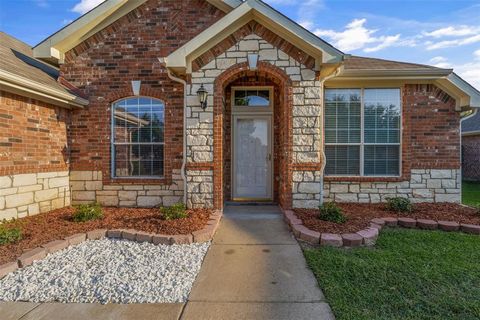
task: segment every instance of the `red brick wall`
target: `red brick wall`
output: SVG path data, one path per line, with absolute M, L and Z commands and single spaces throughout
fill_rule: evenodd
M 460 113 L 455 110 L 455 100 L 434 85 L 420 84 L 407 84 L 402 87 L 402 173 L 401 177 L 393 177 L 389 178 L 377 177 L 325 177 L 325 181 L 363 181 L 367 182 L 384 181 L 403 181 L 410 180 L 411 169 L 460 169 Z
M 131 96 L 131 80 L 142 80 L 141 95 L 149 96 L 163 100 L 165 105 L 165 179 L 154 181 L 127 180 L 131 183 L 169 183 L 171 179 L 171 170 L 181 168 L 182 157 L 184 96 L 182 85 L 170 80 L 165 69 L 158 60 L 159 57 L 165 57 L 225 15 L 225 14 L 204 0 L 150 0 L 73 49 L 66 54 L 66 63 L 61 66 L 61 76 L 82 90 L 85 95 L 89 97 L 90 104 L 85 110 L 73 112 L 70 140 L 72 152 L 71 165 L 73 170 L 103 170 L 104 183 L 110 183 L 110 143 L 111 103 L 119 99 Z
M 462 170 L 464 180 L 476 181 L 480 181 L 480 134 L 472 136 L 462 136 L 462 151 L 463 149 L 462 158 Z
M 54 106 L 50 104 L 0 90 L 0 176 L 16 174 L 68 170 L 67 129 L 69 121 L 69 110 Z
M 407 144 L 410 150 L 410 164 L 411 168 L 420 169 L 426 168 L 431 169 L 460 169 L 460 112 L 455 111 L 455 100 L 434 85 L 418 85 L 410 84 L 404 86 L 403 108 L 404 118 L 407 123 L 405 128 L 407 135 L 404 135 L 404 143 Z

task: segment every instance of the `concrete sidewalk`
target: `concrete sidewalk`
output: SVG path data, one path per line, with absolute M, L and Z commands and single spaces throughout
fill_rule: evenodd
M 220 227 L 210 248 L 182 316 L 184 320 L 203 319 L 316 319 L 334 319 L 314 276 L 308 268 L 300 247 L 289 231 L 277 206 L 230 206 L 225 209 L 225 214 Z
M 251 319 L 300 320 L 307 319 L 326 320 L 334 319 L 314 276 L 307 266 L 299 245 L 288 230 L 278 207 L 274 206 L 230 206 L 225 209 L 224 218 L 204 261 L 201 271 L 195 283 L 187 303 L 169 304 L 118 305 L 72 304 L 0 303 L 0 319 L 5 320 L 78 320 L 122 320 L 179 319 L 190 320 Z

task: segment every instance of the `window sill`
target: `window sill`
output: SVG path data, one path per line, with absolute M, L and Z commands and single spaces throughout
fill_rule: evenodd
M 323 181 L 332 182 L 396 182 L 407 181 L 410 179 L 405 177 L 399 176 L 325 176 Z
M 170 185 L 172 182 L 172 180 L 165 177 L 125 177 L 121 178 L 119 177 L 112 178 L 114 177 L 112 177 L 108 179 L 110 180 L 104 181 L 105 184 L 112 185 L 122 185 L 126 184 L 137 185 Z
M 133 176 L 131 177 L 113 177 L 110 179 L 115 180 L 161 180 L 166 178 L 163 176 Z

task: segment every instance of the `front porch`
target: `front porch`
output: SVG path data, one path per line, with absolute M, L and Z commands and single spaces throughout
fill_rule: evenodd
M 187 206 L 192 207 L 212 206 L 217 209 L 222 209 L 225 202 L 235 201 L 276 202 L 283 208 L 302 207 L 318 207 L 321 195 L 321 139 L 320 128 L 321 88 L 316 72 L 297 61 L 259 36 L 253 33 L 244 37 L 227 50 L 193 72 L 190 83 L 187 87 L 187 166 Z M 206 111 L 196 105 L 198 100 L 195 94 L 202 84 L 210 94 Z M 257 49 L 260 61 L 255 71 L 248 68 L 247 53 Z M 268 103 L 262 106 L 245 103 L 247 97 Z M 253 92 L 265 96 L 268 91 L 268 97 L 248 96 Z M 241 91 L 238 96 L 234 96 L 237 89 L 244 92 L 244 99 Z

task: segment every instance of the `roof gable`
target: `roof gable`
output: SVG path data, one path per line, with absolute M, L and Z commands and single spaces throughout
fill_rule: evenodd
M 65 57 L 65 53 L 98 32 L 117 20 L 148 1 L 149 0 L 106 0 L 68 25 L 47 38 L 34 47 L 33 52 L 35 57 L 47 61 L 55 63 L 62 63 Z M 240 0 L 204 0 L 225 12 L 229 12 L 242 3 Z
M 228 50 L 247 37 L 253 34 L 259 37 L 284 53 L 309 69 L 315 69 L 315 59 L 297 47 L 286 41 L 277 34 L 268 29 L 262 25 L 254 21 L 251 21 L 240 28 L 215 46 L 208 50 L 192 62 L 192 71 L 197 71 L 220 55 Z M 262 50 L 260 47 L 258 53 L 262 54 Z M 267 51 L 270 49 L 262 49 Z
M 288 18 L 263 2 L 258 0 L 247 0 L 224 17 L 180 48 L 168 56 L 166 60 L 167 66 L 175 70 L 190 73 L 192 70 L 192 62 L 234 32 L 253 20 L 261 24 L 267 28 L 281 34 L 284 39 L 296 46 L 307 54 L 315 58 L 316 62 L 316 69 L 320 69 L 321 63 L 336 63 L 342 61 L 344 54 L 340 51 L 310 32 Z

